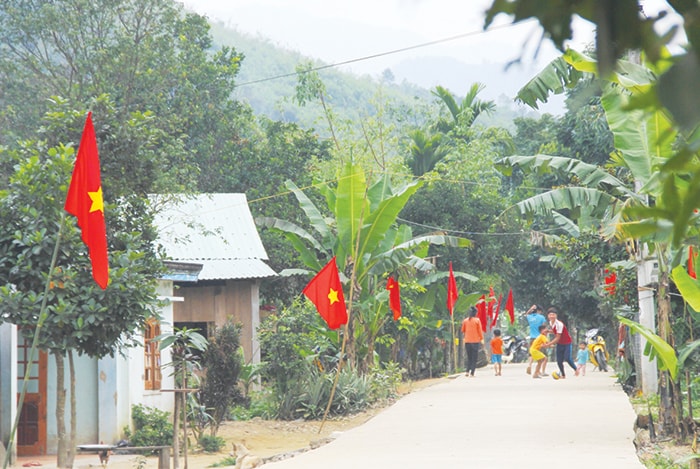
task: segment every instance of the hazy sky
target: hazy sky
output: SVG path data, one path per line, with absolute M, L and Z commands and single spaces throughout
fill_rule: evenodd
M 405 59 L 429 55 L 454 57 L 466 63 L 504 63 L 516 57 L 529 34 L 539 38 L 539 29 L 535 23 L 510 27 L 490 32 L 483 32 L 483 14 L 490 0 L 229 0 L 184 0 L 185 6 L 234 27 L 240 31 L 265 36 L 281 46 L 333 63 L 374 55 L 468 33 L 473 33 L 468 37 L 355 63 L 349 67 L 360 73 L 378 73 Z M 592 38 L 591 28 L 580 22 L 579 44 L 584 44 Z M 547 43 L 542 50 L 543 64 L 552 59 L 557 52 Z
M 407 60 L 429 56 L 450 57 L 467 64 L 504 64 L 522 55 L 524 61 L 509 93 L 523 85 L 523 76 L 532 77 L 547 63 L 559 55 L 549 41 L 544 41 L 536 61 L 532 58 L 542 30 L 535 21 L 514 26 L 507 26 L 510 21 L 505 16 L 495 21 L 500 28 L 487 32 L 483 31 L 484 13 L 492 0 L 182 0 L 186 7 L 220 21 L 242 32 L 262 35 L 278 45 L 330 63 L 337 63 L 406 48 L 461 35 L 465 37 L 397 53 L 355 62 L 342 68 L 356 73 L 378 75 L 384 70 Z M 591 24 L 579 19 L 574 24 L 575 36 L 570 46 L 580 51 L 594 39 Z M 645 12 L 650 15 L 666 4 L 661 0 L 646 0 L 644 4 Z M 526 42 L 529 46 L 523 51 L 523 46 Z

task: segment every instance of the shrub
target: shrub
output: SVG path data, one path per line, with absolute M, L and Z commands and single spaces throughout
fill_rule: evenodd
M 332 358 L 337 352 L 336 344 L 331 343 L 326 329 L 320 323 L 320 317 L 313 308 L 297 300 L 294 304 L 277 315 L 271 315 L 262 323 L 259 329 L 259 336 L 264 365 L 262 372 L 263 379 L 272 386 L 279 401 L 288 400 L 287 394 L 302 388 L 308 379 L 309 367 L 309 360 L 316 356 L 322 368 L 331 369 Z M 316 350 L 324 352 L 313 352 Z
M 208 435 L 204 435 L 200 437 L 199 443 L 204 452 L 213 453 L 219 452 L 226 442 L 222 437 Z
M 398 392 L 398 388 L 403 379 L 404 370 L 395 362 L 387 362 L 382 369 L 382 366 L 376 366 L 371 369 L 369 374 L 370 382 L 369 398 L 372 403 L 396 397 Z
M 229 456 L 218 462 L 214 463 L 207 467 L 222 467 L 235 466 L 237 461 L 237 458 L 233 456 Z
M 249 401 L 247 406 L 243 406 L 239 405 L 232 408 L 229 417 L 232 420 L 248 420 L 257 417 L 267 420 L 274 419 L 278 412 L 278 405 L 275 399 L 274 393 L 270 390 L 263 390 L 259 392 L 252 392 L 249 397 Z
M 154 408 L 139 404 L 132 406 L 132 420 L 134 427 L 133 434 L 128 427 L 123 430 L 131 445 L 136 446 L 162 446 L 171 445 L 173 440 L 173 427 L 170 421 L 170 413 Z

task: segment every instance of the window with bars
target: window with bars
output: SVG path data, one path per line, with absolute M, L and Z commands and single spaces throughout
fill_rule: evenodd
M 144 386 L 146 390 L 160 390 L 161 384 L 161 359 L 159 347 L 159 342 L 154 339 L 160 335 L 160 323 L 155 319 L 148 319 L 144 332 Z

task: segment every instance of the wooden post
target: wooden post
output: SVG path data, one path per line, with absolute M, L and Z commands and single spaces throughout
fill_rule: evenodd
M 188 469 L 188 462 L 187 455 L 188 451 L 187 438 L 187 418 L 186 401 L 185 397 L 187 393 L 200 391 L 197 389 L 179 388 L 177 389 L 161 389 L 161 392 L 171 392 L 175 393 L 175 404 L 173 420 L 174 431 L 173 446 L 173 469 L 179 469 L 179 440 L 178 436 L 179 430 L 180 412 L 182 409 L 183 422 L 184 440 L 183 445 L 184 469 Z

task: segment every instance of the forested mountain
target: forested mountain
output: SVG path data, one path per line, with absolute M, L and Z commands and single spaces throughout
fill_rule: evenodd
M 255 111 L 272 119 L 296 122 L 305 127 L 316 126 L 320 114 L 314 109 L 300 107 L 293 100 L 297 78 L 294 74 L 296 66 L 312 62 L 313 67 L 327 67 L 318 72 L 327 89 L 330 104 L 340 116 L 353 119 L 373 114 L 375 102 L 381 99 L 392 103 L 396 107 L 412 107 L 421 101 L 427 102 L 434 99 L 429 89 L 405 81 L 398 83 L 389 69 L 380 80 L 367 75 L 361 76 L 339 70 L 319 61 L 276 45 L 266 38 L 243 33 L 222 23 L 210 21 L 212 35 L 217 46 L 223 45 L 232 47 L 245 56 L 238 76 L 234 96 L 238 99 L 248 102 Z M 479 124 L 486 126 L 496 126 L 514 129 L 513 120 L 518 117 L 536 117 L 537 113 L 516 105 L 503 93 L 498 100 L 498 108 L 491 115 L 483 114 L 479 119 Z M 491 83 L 484 83 L 490 89 Z

